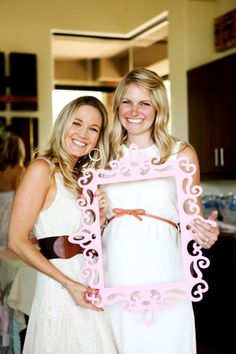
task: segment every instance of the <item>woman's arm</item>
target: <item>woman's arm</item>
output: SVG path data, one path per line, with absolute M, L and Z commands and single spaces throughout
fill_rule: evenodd
M 21 182 L 17 190 L 13 205 L 9 229 L 9 248 L 25 262 L 39 271 L 49 276 L 60 283 L 67 288 L 77 305 L 91 307 L 89 308 L 97 309 L 94 305 L 89 302 L 86 297 L 87 294 L 97 294 L 96 290 L 87 288 L 81 284 L 70 279 L 45 258 L 35 246 L 29 241 L 29 236 L 40 212 L 43 207 L 47 202 L 47 198 L 53 185 L 49 166 L 47 162 L 39 159 L 34 161 L 27 169 Z
M 218 226 L 214 226 L 204 221 L 199 219 L 195 219 L 192 223 L 191 227 L 195 237 L 196 241 L 200 244 L 205 248 L 209 248 L 217 241 L 219 234 L 219 230 Z M 192 147 L 185 145 L 187 146 L 181 146 L 180 150 L 177 157 L 184 157 L 188 158 L 189 162 L 195 164 L 196 168 L 196 172 L 193 176 L 193 185 L 200 185 L 200 178 L 199 163 L 197 155 L 195 151 Z M 200 216 L 203 216 L 203 210 L 201 197 L 199 197 L 197 201 L 200 211 Z M 217 211 L 211 214 L 210 220 L 217 220 Z

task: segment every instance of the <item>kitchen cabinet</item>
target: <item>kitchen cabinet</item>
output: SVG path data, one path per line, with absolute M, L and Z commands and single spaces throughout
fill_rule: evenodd
M 203 295 L 203 299 L 198 302 L 194 302 L 193 305 L 195 316 L 197 342 L 198 344 L 198 354 L 236 354 L 235 328 L 236 314 L 236 235 L 220 235 L 218 241 L 208 250 L 203 250 L 204 255 L 208 257 L 210 261 L 210 265 L 207 269 L 203 270 L 203 278 L 207 281 L 209 288 L 207 292 Z
M 188 88 L 188 108 L 189 130 L 189 141 L 195 148 L 199 158 L 201 174 L 203 178 L 236 178 L 236 54 L 234 54 L 223 58 L 193 69 L 189 70 L 187 74 Z

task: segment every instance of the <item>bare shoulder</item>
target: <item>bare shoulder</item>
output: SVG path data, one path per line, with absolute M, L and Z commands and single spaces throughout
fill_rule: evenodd
M 51 176 L 51 170 L 49 165 L 46 160 L 40 159 L 36 159 L 30 163 L 26 169 L 23 180 L 26 179 L 28 180 L 31 179 L 36 182 L 38 183 L 40 180 L 40 183 L 46 182 L 50 182 Z
M 190 162 L 194 163 L 198 165 L 198 159 L 197 154 L 194 148 L 190 145 L 185 143 L 181 143 L 180 146 L 178 153 L 178 157 L 181 158 L 187 158 L 189 161 Z
M 200 183 L 200 168 L 198 159 L 197 154 L 195 150 L 190 144 L 182 143 L 179 150 L 178 155 L 179 158 L 184 158 L 188 159 L 189 163 L 194 164 L 196 168 L 193 177 L 193 182 L 195 185 L 199 185 Z

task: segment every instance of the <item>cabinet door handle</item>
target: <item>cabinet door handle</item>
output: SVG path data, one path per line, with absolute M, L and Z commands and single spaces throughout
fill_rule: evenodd
M 224 166 L 224 149 L 222 148 L 220 148 L 220 162 L 221 166 Z
M 215 159 L 215 165 L 217 168 L 219 163 L 218 162 L 218 149 L 216 148 L 214 149 Z

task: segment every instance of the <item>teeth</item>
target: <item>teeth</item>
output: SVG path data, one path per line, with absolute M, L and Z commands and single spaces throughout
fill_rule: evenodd
M 142 119 L 140 118 L 129 118 L 127 119 L 129 123 L 133 123 L 137 124 L 142 122 Z
M 73 142 L 77 145 L 81 147 L 84 147 L 86 144 L 76 140 L 73 140 Z

